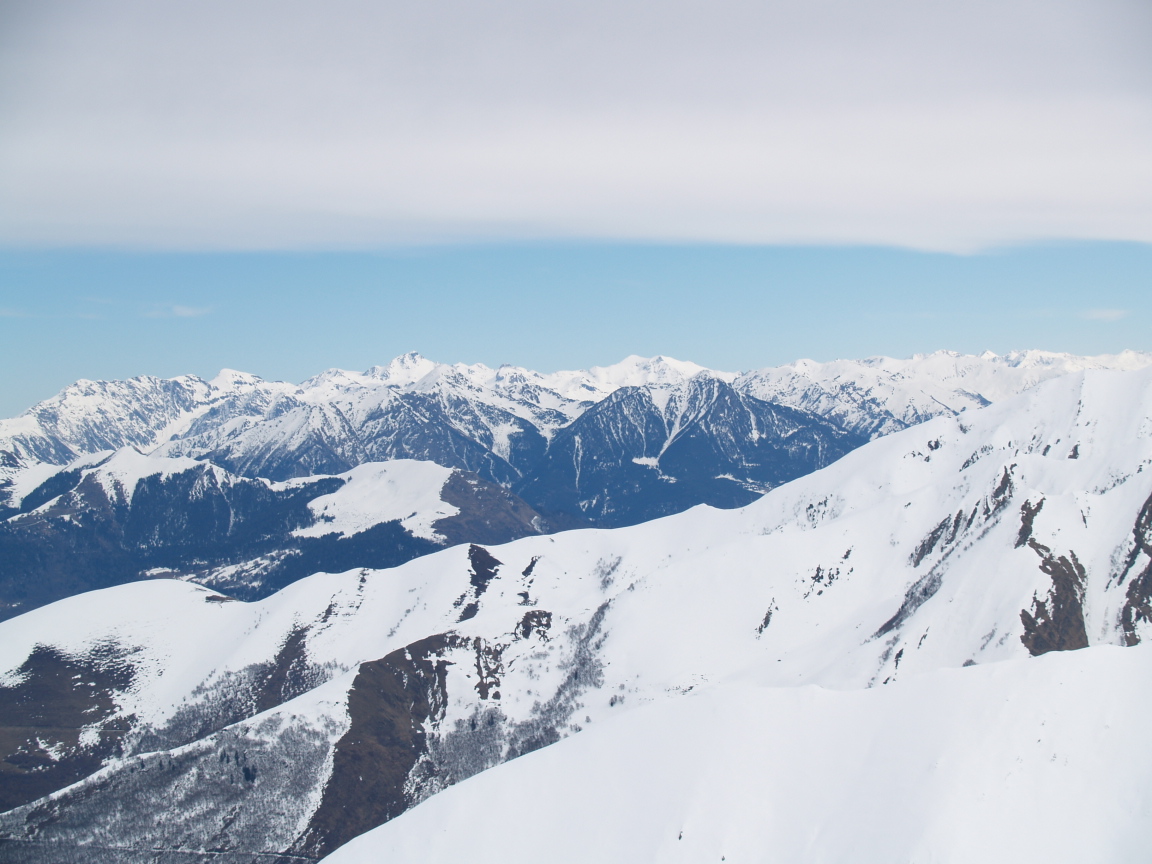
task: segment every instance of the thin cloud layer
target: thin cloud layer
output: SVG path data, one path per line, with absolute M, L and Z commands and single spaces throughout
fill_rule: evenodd
M 879 243 L 951 250 L 1046 238 L 1152 239 L 1152 67 L 1145 46 L 1152 10 L 1137 0 L 1024 0 L 926 3 L 909 0 L 791 2 L 598 0 L 571 5 L 525 0 L 398 2 L 148 4 L 134 0 L 82 3 L 21 1 L 0 6 L 0 110 L 8 127 L 0 146 L 0 242 L 238 248 L 376 245 L 407 242 L 551 237 L 752 242 Z
M 1109 308 L 1100 308 L 1087 310 L 1081 315 L 1085 320 L 1107 322 L 1115 322 L 1124 318 L 1129 314 L 1129 310 Z
M 144 317 L 155 318 L 195 318 L 210 314 L 212 311 L 211 307 L 193 307 L 182 305 L 152 306 L 143 313 Z

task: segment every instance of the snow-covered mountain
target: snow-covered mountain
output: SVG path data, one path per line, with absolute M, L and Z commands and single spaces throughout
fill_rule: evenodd
M 1032 351 L 1005 355 L 962 356 L 948 351 L 901 360 L 885 358 L 825 363 L 807 361 L 737 375 L 663 357 L 630 357 L 614 366 L 545 375 L 517 367 L 435 363 L 412 353 L 361 373 L 330 369 L 298 386 L 226 370 L 209 382 L 190 375 L 176 379 L 140 378 L 116 382 L 80 381 L 13 420 L 0 421 L 0 507 L 12 509 L 54 469 L 89 455 L 130 446 L 158 455 L 204 459 L 241 476 L 281 480 L 316 474 L 338 474 L 365 462 L 415 458 L 471 472 L 516 491 L 540 509 L 546 500 L 593 524 L 622 525 L 704 502 L 727 506 L 748 503 L 764 490 L 821 465 L 863 441 L 928 419 L 999 401 L 1051 377 L 1089 368 L 1136 369 L 1152 364 L 1152 355 L 1130 352 L 1095 359 Z M 697 475 L 682 474 L 675 455 L 699 450 L 709 454 Z M 591 482 L 600 459 L 613 466 L 612 479 Z M 780 405 L 803 413 L 780 419 Z
M 621 387 L 554 434 L 546 453 L 531 475 L 515 487 L 518 492 L 545 512 L 578 513 L 604 528 L 625 525 L 677 512 L 702 503 L 724 508 L 743 505 L 774 487 L 828 464 L 865 440 L 811 414 L 749 397 L 716 376 L 699 374 L 687 380 L 658 385 Z
M 1110 712 L 1141 709 L 1149 699 L 1144 648 L 1036 664 L 1028 657 L 1091 646 L 1134 646 L 1148 640 L 1152 619 L 1152 372 L 1088 372 L 1058 377 L 994 406 L 936 419 L 872 442 L 738 510 L 696 509 L 631 527 L 528 537 L 503 546 L 461 545 L 385 570 L 312 575 L 257 603 L 243 603 L 186 582 L 155 580 L 72 597 L 0 624 L 0 663 L 6 751 L 1 850 L 13 860 L 125 860 L 170 854 L 170 860 L 256 861 L 284 853 L 312 860 L 414 807 L 412 813 L 348 849 L 344 860 L 410 846 L 433 823 L 440 850 L 493 840 L 494 827 L 463 835 L 520 781 L 552 784 L 522 790 L 565 809 L 562 772 L 606 741 L 592 769 L 651 729 L 652 750 L 637 750 L 621 769 L 653 770 L 682 729 L 692 753 L 683 779 L 603 780 L 603 807 L 634 805 L 614 793 L 655 796 L 639 815 L 632 860 L 693 860 L 754 849 L 761 838 L 841 862 L 871 810 L 900 800 L 898 779 L 937 785 L 871 859 L 958 860 L 937 820 L 954 818 L 949 801 L 969 802 L 980 777 L 1018 784 L 1007 799 L 989 785 L 982 815 L 1057 783 L 1050 797 L 1003 812 L 1028 815 L 1044 802 L 1066 803 L 1079 782 L 1098 782 L 1105 768 L 1050 773 L 1061 758 L 1094 765 L 1140 740 L 1132 726 Z M 1107 804 L 1124 799 L 1131 828 L 1115 841 L 1121 851 L 1152 824 L 1145 798 L 1119 797 L 1147 780 L 1140 761 L 1109 773 L 1115 785 L 1086 823 L 1065 819 L 1062 850 L 1076 850 L 1108 828 Z M 778 821 L 745 829 L 748 804 L 783 802 L 808 766 L 768 758 L 786 752 L 820 759 L 778 820 L 817 800 L 813 835 Z M 1055 712 L 1084 698 L 1098 701 L 1075 718 L 1055 717 L 1035 754 L 1018 749 L 1048 714 L 1042 709 L 1012 713 L 1001 704 L 1016 692 L 1046 694 Z M 556 812 L 522 836 L 546 842 L 574 823 Z M 757 732 L 780 737 L 741 767 L 730 764 Z M 688 787 L 723 790 L 730 798 L 694 809 Z M 942 725 L 907 743 L 913 717 Z M 979 753 L 979 775 L 944 760 Z M 428 797 L 488 769 L 496 769 L 437 801 Z M 912 748 L 898 770 L 884 759 L 896 747 Z M 1118 730 L 1090 738 L 1081 727 L 1101 721 Z M 560 746 L 516 765 L 504 762 L 558 742 Z M 753 781 L 764 789 L 760 798 L 739 795 Z M 455 822 L 436 821 L 469 808 L 476 814 Z M 946 707 L 969 711 L 966 730 Z M 1107 695 L 1120 681 L 1133 696 Z M 828 790 L 820 778 L 852 781 Z M 600 811 L 579 802 L 570 815 Z M 606 837 L 623 837 L 609 818 Z M 1069 681 L 1067 699 L 1051 694 Z
M 859 434 L 875 437 L 915 425 L 933 417 L 951 415 L 1007 399 L 1053 377 L 1090 369 L 1136 370 L 1152 366 L 1152 353 L 1131 351 L 1093 357 L 1033 350 L 997 355 L 989 351 L 976 357 L 944 350 L 903 359 L 876 357 L 860 360 L 838 360 L 822 363 L 806 360 L 742 374 L 733 382 L 738 389 L 758 398 L 815 413 Z
M 747 503 L 767 489 L 829 463 L 864 440 L 820 418 L 738 394 L 725 380 L 734 377 L 666 358 L 629 358 L 618 366 L 545 376 L 517 368 L 435 364 L 413 353 L 361 374 L 330 370 L 297 387 L 228 371 L 209 381 L 192 378 L 79 383 L 20 417 L 0 424 L 0 461 L 6 466 L 0 492 L 0 618 L 70 594 L 140 578 L 179 574 L 245 599 L 256 599 L 314 571 L 391 566 L 438 548 L 438 543 L 490 542 L 577 526 L 631 524 L 703 503 L 732 507 Z M 305 500 L 344 480 L 366 491 L 360 509 L 372 527 L 355 537 L 324 537 L 324 524 L 302 535 Z M 442 497 L 468 514 L 446 522 L 435 538 L 415 535 L 393 519 L 426 512 L 411 499 L 438 506 Z M 430 468 L 391 469 L 389 483 L 365 486 L 364 466 L 421 461 Z M 129 481 L 113 477 L 126 463 L 139 473 Z M 307 488 L 282 484 L 313 477 Z M 445 470 L 463 471 L 447 484 Z M 135 485 L 144 489 L 134 506 Z
M 134 580 L 160 577 L 188 579 L 245 600 L 265 597 L 293 581 L 319 571 L 363 567 L 386 568 L 461 542 L 499 543 L 565 526 L 550 523 L 512 493 L 475 475 L 431 463 L 408 460 L 362 464 L 338 476 L 315 476 L 280 482 L 239 477 L 207 461 L 146 455 L 128 446 L 110 454 L 96 454 L 54 474 L 22 499 L 19 512 L 0 522 L 0 618 L 6 618 L 69 595 Z
M 0 449 L 8 478 L 37 463 L 64 465 L 81 456 L 131 446 L 165 455 L 211 456 L 216 463 L 242 474 L 276 479 L 348 469 L 361 462 L 440 455 L 463 464 L 447 466 L 516 478 L 518 464 L 537 450 L 562 426 L 620 387 L 675 384 L 707 370 L 693 364 L 662 358 L 629 358 L 616 366 L 544 375 L 516 367 L 434 363 L 413 352 L 359 374 L 333 368 L 296 386 L 226 369 L 209 382 L 191 375 L 172 379 L 142 377 L 124 381 L 80 381 L 12 420 L 0 421 Z

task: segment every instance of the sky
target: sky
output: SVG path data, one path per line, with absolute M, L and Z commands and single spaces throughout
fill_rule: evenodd
M 0 312 L 0 369 L 8 370 L 0 397 L 0 416 L 11 416 L 79 378 L 122 378 L 140 374 L 212 376 L 224 366 L 296 383 L 329 367 L 362 370 L 413 350 L 440 362 L 508 363 L 546 371 L 611 364 L 630 354 L 672 356 L 729 372 L 809 358 L 820 360 L 877 355 L 902 356 L 944 348 L 969 353 L 1035 348 L 1089 354 L 1152 348 L 1152 246 L 1145 244 L 1057 244 L 964 255 L 886 248 L 540 243 L 408 248 L 383 252 L 131 252 L 100 250 L 0 252 L 0 280 L 10 287 Z
M 332 0 L 323 4 L 293 0 L 0 0 L 0 372 L 0 415 L 12 414 L 76 378 L 211 372 L 223 365 L 296 381 L 326 366 L 365 367 L 411 348 L 445 361 L 511 362 L 546 369 L 610 363 L 630 353 L 664 353 L 731 370 L 810 357 L 1038 347 L 1084 353 L 1146 347 L 1152 214 L 1152 5 L 1144 0 L 832 0 L 425 0 Z
M 1152 5 L 1145 0 L 426 0 L 308 0 L 0 0 L 0 194 L 8 203 L 0 217 L 0 238 L 19 243 L 298 248 L 454 240 L 556 238 L 742 243 L 858 243 L 954 249 L 1055 239 L 1152 240 Z

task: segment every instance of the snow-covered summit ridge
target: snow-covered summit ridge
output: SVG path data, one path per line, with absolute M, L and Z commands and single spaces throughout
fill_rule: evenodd
M 941 351 L 902 359 L 881 357 L 823 362 L 807 360 L 743 373 L 723 372 L 672 358 L 631 356 L 614 365 L 543 374 L 521 367 L 438 363 L 411 352 L 360 373 L 331 368 L 297 385 L 226 369 L 209 381 L 192 375 L 166 379 L 146 376 L 120 381 L 81 380 L 15 418 L 0 421 L 0 483 L 39 463 L 65 465 L 79 456 L 131 446 L 148 452 L 204 458 L 226 453 L 231 469 L 254 465 L 272 448 L 316 448 L 315 440 L 337 441 L 339 470 L 363 461 L 393 458 L 386 452 L 364 451 L 364 443 L 399 424 L 414 422 L 433 405 L 450 427 L 507 462 L 525 435 L 539 436 L 544 444 L 593 405 L 625 387 L 645 388 L 659 406 L 697 375 L 718 379 L 755 398 L 814 413 L 852 432 L 876 437 L 926 420 L 1003 400 L 1049 378 L 1085 369 L 1133 370 L 1152 365 L 1152 353 L 1129 351 L 1094 358 L 1040 351 L 971 355 Z M 435 459 L 434 453 L 408 451 L 400 455 Z
M 494 369 L 484 364 L 444 364 L 430 360 L 414 351 L 399 356 L 386 365 L 373 366 L 362 373 L 331 369 L 303 383 L 300 388 L 307 390 L 332 381 L 344 381 L 365 387 L 383 385 L 399 391 L 428 391 L 445 381 L 482 391 L 511 395 L 528 386 L 544 389 L 566 400 L 577 403 L 600 401 L 621 387 L 678 384 L 702 372 L 731 382 L 737 374 L 708 369 L 698 364 L 662 356 L 648 358 L 632 355 L 611 366 L 595 366 L 585 370 L 564 370 L 551 373 L 542 373 L 511 364 L 503 364 Z
M 1089 357 L 1035 350 L 967 355 L 944 350 L 900 359 L 879 356 L 858 360 L 813 361 L 809 360 L 743 373 L 736 379 L 735 386 L 750 395 L 820 414 L 851 430 L 874 437 L 903 429 L 935 416 L 954 414 L 1007 399 L 1051 378 L 1089 369 L 1132 371 L 1152 366 L 1152 353 L 1126 350 L 1118 354 Z
M 550 864 L 723 861 L 819 861 L 828 864 L 930 860 L 942 864 L 1019 861 L 1074 864 L 1089 860 L 1136 864 L 1147 858 L 1148 809 L 1139 807 L 1151 768 L 1143 721 L 1152 705 L 1152 645 L 1125 650 L 1105 647 L 961 670 L 943 670 L 887 688 L 861 692 L 759 687 L 743 682 L 724 683 L 675 702 L 651 705 L 473 777 L 336 850 L 322 864 L 374 864 L 378 862 L 504 864 L 507 838 L 514 835 L 520 848 L 547 849 Z
M 434 527 L 436 522 L 458 514 L 461 509 L 442 500 L 440 493 L 453 471 L 430 462 L 395 460 L 386 463 L 364 463 L 339 476 L 345 483 L 337 491 L 314 499 L 307 505 L 317 519 L 312 525 L 296 529 L 293 534 L 300 537 L 319 537 L 329 534 L 350 536 L 380 523 L 395 519 L 415 536 L 441 540 Z

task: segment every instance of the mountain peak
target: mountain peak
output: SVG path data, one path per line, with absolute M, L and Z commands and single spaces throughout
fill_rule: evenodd
M 417 352 L 411 351 L 396 357 L 385 366 L 377 365 L 370 368 L 363 374 L 368 377 L 379 379 L 395 386 L 401 386 L 414 383 L 427 375 L 442 365 L 427 359 Z
M 224 390 L 230 390 L 247 385 L 256 385 L 262 383 L 263 379 L 253 374 L 229 368 L 223 368 L 208 383 L 213 389 Z
M 637 355 L 630 355 L 612 366 L 593 367 L 585 373 L 603 388 L 613 390 L 623 386 L 641 386 L 653 384 L 677 384 L 692 378 L 701 373 L 706 373 L 730 380 L 736 376 L 729 373 L 715 372 L 690 361 L 683 361 L 663 355 L 658 355 L 648 358 Z

